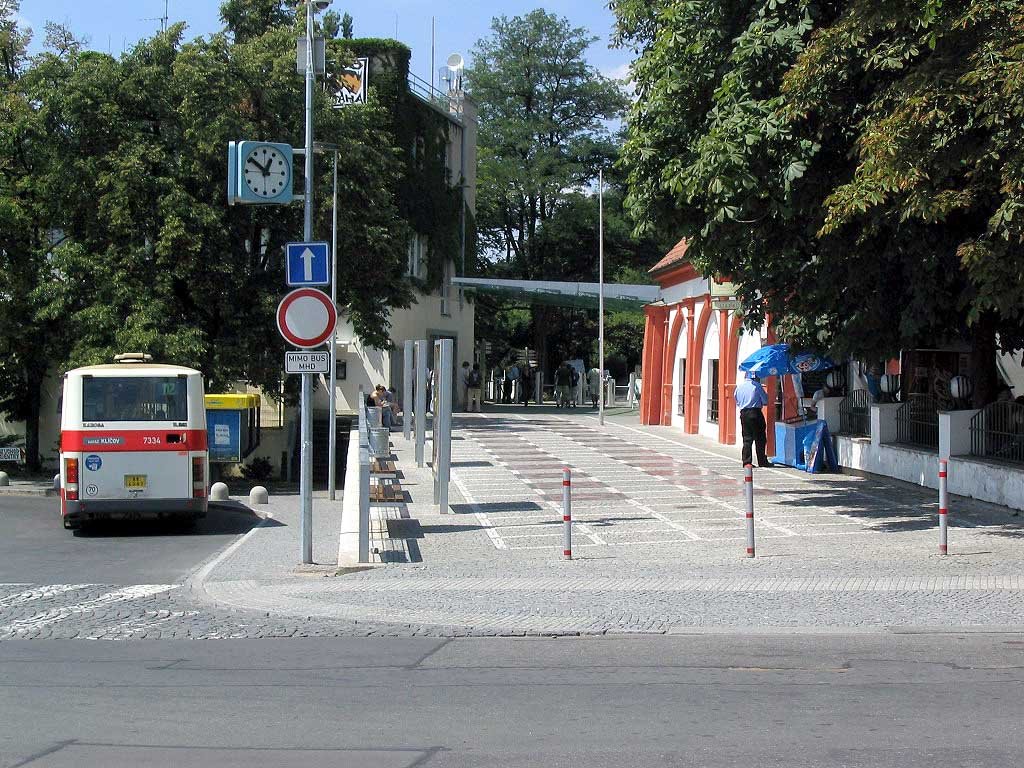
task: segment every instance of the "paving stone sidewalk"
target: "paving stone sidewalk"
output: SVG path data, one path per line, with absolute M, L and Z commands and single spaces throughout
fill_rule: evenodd
M 328 568 L 310 575 L 278 570 L 268 579 L 259 531 L 201 584 L 201 596 L 217 605 L 289 619 L 313 617 L 370 632 L 465 634 L 555 634 L 818 628 L 967 627 L 1011 629 L 1024 625 L 1024 524 L 1011 510 L 962 499 L 954 499 L 949 557 L 937 555 L 936 504 L 933 491 L 875 478 L 806 474 L 782 468 L 756 473 L 758 558 L 744 558 L 741 477 L 735 451 L 664 428 L 642 428 L 631 414 L 610 417 L 603 428 L 590 413 L 510 408 L 498 413 L 466 414 L 456 417 L 450 511 L 443 514 L 429 503 L 429 487 L 399 432 L 392 435 L 401 468 L 411 477 L 409 504 L 376 506 L 377 531 L 391 531 L 388 564 L 335 576 Z M 574 561 L 561 560 L 561 465 L 573 468 Z

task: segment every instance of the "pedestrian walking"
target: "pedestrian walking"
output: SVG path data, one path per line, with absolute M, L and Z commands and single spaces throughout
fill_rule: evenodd
M 467 393 L 466 408 L 467 412 L 481 412 L 481 408 L 482 398 L 481 394 L 482 382 L 482 376 L 479 363 L 474 363 L 472 367 L 466 375 L 466 389 Z
M 592 403 L 593 408 L 598 408 L 598 401 L 601 391 L 601 375 L 598 367 L 593 367 L 587 374 L 587 383 L 588 393 Z
M 564 361 L 556 370 L 554 377 L 556 406 L 560 408 L 569 406 L 571 380 L 571 367 Z
M 737 406 L 740 410 L 740 417 L 742 436 L 742 452 L 741 457 L 743 465 L 752 464 L 752 445 L 756 447 L 758 467 L 768 467 L 772 466 L 766 455 L 766 424 L 762 408 L 768 404 L 767 394 L 756 375 L 747 373 L 747 378 L 735 388 L 735 398 Z
M 514 362 L 510 367 L 506 369 L 504 384 L 504 393 L 503 402 L 508 404 L 513 402 L 515 384 L 520 379 L 520 370 Z
M 525 364 L 520 374 L 519 382 L 520 386 L 520 395 L 521 401 L 524 407 L 528 406 L 530 397 L 530 393 L 534 380 L 535 373 L 532 369 L 529 364 Z
M 460 373 L 458 380 L 458 396 L 457 409 L 464 411 L 468 411 L 468 393 L 467 378 L 470 372 L 470 363 L 467 361 L 462 361 Z

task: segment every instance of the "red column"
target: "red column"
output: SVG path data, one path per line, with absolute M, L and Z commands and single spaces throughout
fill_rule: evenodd
M 667 307 L 647 305 L 645 309 L 645 328 L 642 370 L 643 378 L 643 395 L 641 401 L 641 424 L 660 424 L 661 403 L 663 387 L 663 367 L 665 339 L 665 324 L 664 320 Z
M 728 414 L 729 400 L 727 396 L 727 390 L 729 359 L 729 313 L 725 310 L 719 310 L 718 314 L 719 336 L 719 371 L 718 392 L 719 410 L 718 433 L 718 440 L 720 444 L 725 444 L 728 424 Z

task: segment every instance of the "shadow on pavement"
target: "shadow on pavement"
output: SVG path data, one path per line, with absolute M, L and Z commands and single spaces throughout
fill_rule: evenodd
M 263 520 L 248 507 L 236 501 L 210 502 L 207 516 L 195 522 L 171 519 L 111 520 L 86 523 L 79 529 L 73 532 L 75 537 L 86 538 L 139 537 L 231 535 L 244 534 L 262 522 L 265 527 L 277 527 L 285 524 L 273 519 Z

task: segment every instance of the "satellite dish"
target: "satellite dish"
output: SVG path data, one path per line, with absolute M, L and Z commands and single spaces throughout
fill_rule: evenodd
M 446 63 L 449 69 L 456 70 L 462 69 L 464 66 L 464 59 L 459 53 L 452 53 L 447 59 Z

